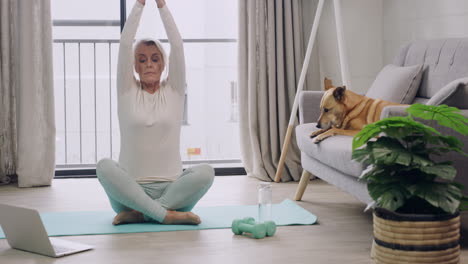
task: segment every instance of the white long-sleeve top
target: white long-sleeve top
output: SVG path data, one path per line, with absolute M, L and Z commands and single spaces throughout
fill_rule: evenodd
M 171 14 L 167 7 L 160 8 L 159 12 L 169 39 L 170 47 L 168 78 L 162 81 L 158 90 L 153 95 L 142 89 L 139 81 L 134 78 L 134 60 L 133 43 L 144 6 L 137 1 L 134 6 L 127 20 L 121 35 L 117 69 L 118 113 L 121 136 L 121 147 L 119 159 L 119 165 L 140 183 L 147 183 L 161 181 L 173 181 L 182 171 L 182 165 L 180 151 L 180 134 L 183 117 L 185 86 L 185 63 L 182 39 Z

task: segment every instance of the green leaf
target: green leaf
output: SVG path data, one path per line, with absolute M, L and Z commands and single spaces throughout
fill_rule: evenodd
M 451 128 L 452 129 L 463 135 L 468 135 L 468 118 L 467 118 L 461 114 L 459 109 L 455 107 L 449 107 L 446 105 L 438 105 L 438 106 L 418 104 L 414 104 L 409 107 L 405 110 L 411 115 L 425 120 L 435 120 L 439 125 Z
M 383 133 L 390 137 L 398 139 L 402 139 L 410 135 L 419 135 L 423 137 L 429 137 L 433 135 L 441 135 L 438 131 L 431 127 L 425 125 L 421 123 L 417 122 L 412 119 L 408 117 L 389 117 L 391 118 L 386 118 L 371 124 L 366 125 L 358 134 L 354 136 L 352 146 L 353 150 L 360 147 L 365 144 L 371 139 Z
M 367 146 L 366 148 L 362 148 L 353 150 L 352 154 L 352 158 L 357 161 L 366 164 L 371 164 L 373 163 L 373 159 L 371 149 Z
M 440 141 L 441 142 L 447 146 L 448 147 L 440 147 L 441 152 L 442 151 L 449 150 L 446 152 L 450 151 L 454 151 L 459 153 L 465 156 L 468 156 L 468 154 L 463 151 L 463 147 L 464 145 L 462 141 L 461 141 L 457 138 L 453 136 L 442 136 L 438 137 Z
M 417 196 L 425 200 L 433 206 L 439 208 L 448 213 L 455 213 L 459 207 L 462 196 L 461 190 L 455 185 L 450 183 L 428 182 L 424 182 L 411 186 L 410 191 L 413 195 Z
M 370 182 L 368 186 L 369 195 L 376 201 L 377 206 L 393 211 L 395 211 L 403 205 L 406 200 L 410 197 L 410 193 L 403 186 L 398 183 L 386 184 L 380 184 Z
M 411 211 L 414 206 L 424 207 L 422 211 L 446 212 L 453 213 L 459 208 L 468 208 L 468 197 L 462 197 L 461 186 L 453 181 L 457 172 L 449 162 L 438 163 L 432 162 L 431 157 L 451 151 L 455 151 L 467 156 L 463 151 L 463 142 L 454 136 L 445 136 L 435 129 L 413 119 L 435 120 L 439 125 L 448 127 L 464 135 L 468 135 L 468 119 L 459 113 L 458 109 L 445 106 L 429 106 L 416 104 L 407 108 L 409 116 L 405 117 L 390 117 L 366 126 L 353 138 L 353 151 L 352 158 L 370 166 L 360 175 L 360 180 L 367 180 L 369 194 L 378 206 L 394 211 L 400 209 L 404 211 Z
M 464 144 L 456 137 L 452 136 L 440 136 L 438 137 L 441 142 L 452 148 L 456 148 L 460 149 L 462 148 Z
M 427 147 L 427 153 L 430 154 L 441 155 L 441 153 L 446 153 L 452 151 L 457 152 L 462 155 L 467 156 L 468 156 L 468 154 L 463 151 L 463 142 L 461 141 L 457 138 L 453 136 L 444 136 L 440 135 L 442 136 L 432 136 L 427 138 L 427 142 L 431 144 L 432 148 L 431 147 Z
M 441 179 L 449 181 L 452 181 L 456 176 L 457 171 L 454 167 L 450 165 L 438 164 L 439 165 L 428 166 L 424 166 L 420 168 L 421 170 L 422 171 L 428 174 L 434 175 Z
M 353 137 L 352 147 L 353 151 L 358 148 L 362 146 L 366 143 L 372 138 L 378 135 L 382 132 L 382 129 L 377 125 L 375 125 L 379 122 L 370 124 L 364 126 L 362 130 L 357 134 Z
M 372 154 L 376 164 L 382 164 L 387 164 L 385 165 L 397 164 L 405 166 L 415 165 L 424 166 L 432 165 L 434 163 L 425 156 L 418 155 L 409 151 L 397 140 L 386 137 L 382 137 L 372 144 Z
M 463 196 L 460 202 L 459 210 L 464 211 L 468 210 L 468 196 Z
M 386 137 L 380 137 L 377 141 L 372 144 L 372 152 L 373 156 L 377 163 L 388 164 L 398 163 L 398 156 L 404 156 L 403 161 L 403 165 L 409 165 L 411 162 L 411 157 L 407 155 L 406 156 L 407 152 L 398 140 Z
M 418 165 L 421 166 L 429 166 L 434 164 L 431 160 L 424 156 L 416 155 L 412 155 L 412 164 Z
M 359 178 L 361 180 L 367 180 L 376 183 L 383 183 L 385 184 L 394 182 L 398 182 L 402 181 L 401 177 L 400 175 L 395 173 L 395 170 L 389 170 L 388 167 L 383 167 L 371 165 L 369 167 L 364 170 Z

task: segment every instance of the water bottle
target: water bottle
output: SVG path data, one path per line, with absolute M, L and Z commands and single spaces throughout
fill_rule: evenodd
M 258 216 L 259 222 L 271 221 L 272 219 L 272 186 L 270 182 L 261 182 L 258 187 Z

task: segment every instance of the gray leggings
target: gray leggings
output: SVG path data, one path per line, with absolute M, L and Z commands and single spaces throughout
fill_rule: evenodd
M 186 169 L 174 182 L 158 182 L 146 184 L 138 184 L 125 170 L 120 167 L 118 163 L 110 159 L 102 159 L 97 163 L 96 173 L 100 182 L 108 196 L 113 210 L 117 213 L 124 211 L 136 210 L 144 214 L 146 221 L 152 221 L 163 222 L 167 212 L 167 209 L 181 211 L 190 211 L 208 190 L 212 185 L 214 177 L 214 171 L 211 166 L 203 164 Z

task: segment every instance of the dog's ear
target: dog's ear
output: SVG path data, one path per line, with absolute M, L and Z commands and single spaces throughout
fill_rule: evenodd
M 329 89 L 334 87 L 332 83 L 332 80 L 325 77 L 324 80 L 324 87 L 325 91 Z
M 347 86 L 339 86 L 341 87 L 337 87 L 333 92 L 333 95 L 336 100 L 336 101 L 341 102 L 343 99 L 345 95 L 346 87 Z

